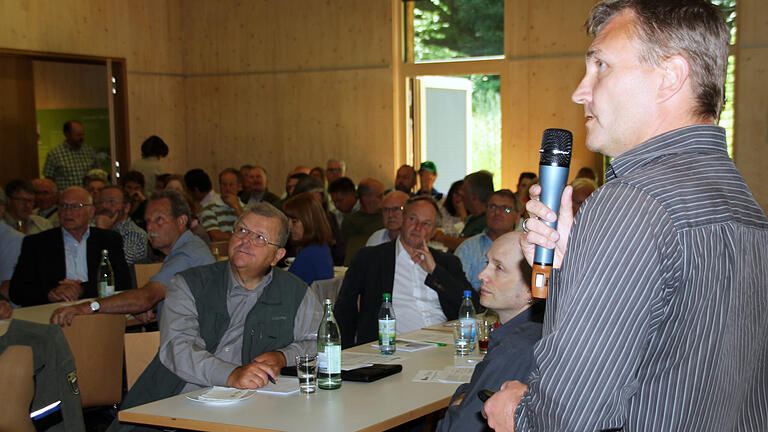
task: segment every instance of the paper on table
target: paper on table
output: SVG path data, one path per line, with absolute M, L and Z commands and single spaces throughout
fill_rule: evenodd
M 193 396 L 187 395 L 188 399 L 200 402 L 213 403 L 217 403 L 221 404 L 226 403 L 231 403 L 241 401 L 250 398 L 255 393 L 251 390 L 215 386 L 202 393 Z
M 429 349 L 437 347 L 438 346 L 432 343 L 427 343 L 412 341 L 406 341 L 399 339 L 397 341 L 396 350 L 404 352 L 411 352 Z M 370 345 L 374 348 L 379 349 L 379 345 L 375 344 Z
M 398 355 L 364 354 L 366 353 L 347 352 L 343 351 L 342 354 L 341 370 L 351 370 L 372 365 L 373 364 L 383 364 L 398 363 L 406 360 L 406 358 Z
M 259 393 L 283 395 L 287 395 L 295 393 L 299 391 L 299 383 L 298 378 L 282 376 L 280 376 L 276 383 L 270 383 L 263 387 L 255 390 Z
M 420 370 L 412 380 L 414 382 L 428 382 L 451 383 L 457 384 L 470 382 L 474 368 L 463 368 L 447 367 L 442 370 Z
M 451 333 L 439 332 L 432 330 L 416 330 L 402 335 L 397 340 L 426 342 L 440 344 L 454 344 L 453 334 Z

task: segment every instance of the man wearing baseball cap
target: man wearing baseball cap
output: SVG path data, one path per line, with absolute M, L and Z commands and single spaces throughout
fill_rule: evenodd
M 435 163 L 431 161 L 425 161 L 421 163 L 419 171 L 420 184 L 420 188 L 415 195 L 430 195 L 438 202 L 443 198 L 443 194 L 439 192 L 433 187 L 437 177 L 437 169 Z

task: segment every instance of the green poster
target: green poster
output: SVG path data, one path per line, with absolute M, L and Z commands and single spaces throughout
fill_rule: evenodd
M 40 175 L 42 176 L 45 160 L 49 151 L 64 142 L 63 125 L 66 121 L 73 120 L 79 121 L 83 125 L 85 133 L 84 145 L 90 146 L 96 150 L 99 163 L 102 169 L 111 175 L 111 166 L 109 128 L 109 113 L 107 108 L 95 108 L 91 109 L 58 109 L 36 110 L 36 116 L 40 131 L 40 137 L 38 149 Z

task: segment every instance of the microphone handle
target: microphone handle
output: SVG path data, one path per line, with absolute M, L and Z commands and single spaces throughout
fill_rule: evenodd
M 562 193 L 566 185 L 569 172 L 569 167 L 565 167 L 544 165 L 539 165 L 539 179 L 542 190 L 540 197 L 540 201 L 548 207 L 557 215 L 559 210 Z M 532 295 L 536 298 L 546 298 L 547 296 L 550 274 L 552 267 L 554 256 L 554 249 L 547 249 L 540 246 L 536 246 L 534 258 L 532 281 Z M 556 230 L 558 221 L 553 222 L 544 222 L 549 226 Z

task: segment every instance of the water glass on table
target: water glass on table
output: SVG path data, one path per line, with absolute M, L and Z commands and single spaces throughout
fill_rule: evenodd
M 453 329 L 455 349 L 455 355 L 468 355 L 471 350 L 473 327 L 472 323 L 460 320 L 453 325 Z
M 310 394 L 315 392 L 317 387 L 317 356 L 313 354 L 301 354 L 295 356 L 297 375 L 299 382 L 299 389 L 302 394 Z

